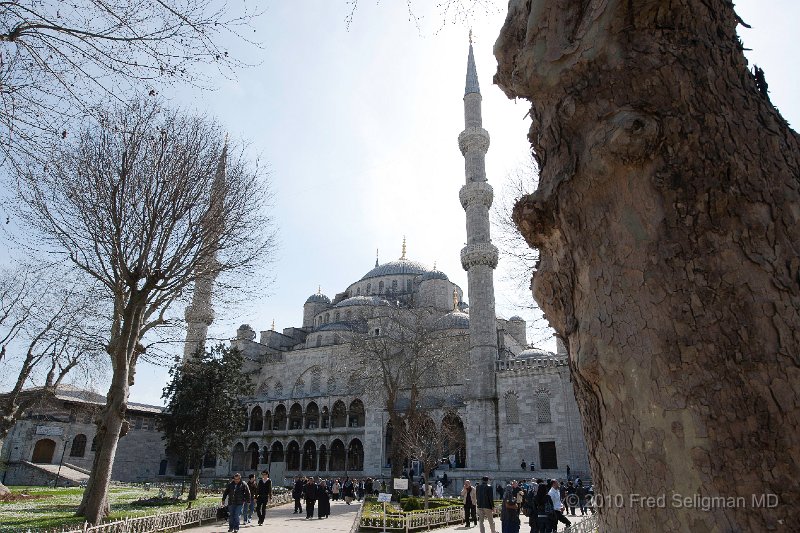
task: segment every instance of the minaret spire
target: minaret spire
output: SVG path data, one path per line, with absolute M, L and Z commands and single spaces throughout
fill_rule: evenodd
M 402 253 L 400 259 L 401 260 L 406 260 L 406 238 L 404 234 L 403 238 L 402 247 Z
M 212 297 L 213 285 L 218 273 L 217 254 L 218 241 L 222 228 L 224 207 L 227 191 L 226 171 L 228 147 L 228 135 L 226 134 L 209 195 L 209 207 L 200 223 L 204 227 L 204 237 L 202 245 L 206 249 L 205 258 L 200 260 L 195 271 L 194 291 L 191 304 L 185 309 L 185 319 L 187 323 L 187 332 L 183 358 L 184 362 L 198 352 L 204 350 L 208 327 L 213 323 L 214 315 L 212 304 Z
M 498 341 L 493 280 L 493 271 L 498 261 L 498 249 L 491 243 L 489 210 L 493 200 L 493 189 L 487 182 L 485 167 L 485 158 L 490 142 L 489 133 L 482 127 L 481 98 L 472 44 L 470 41 L 468 56 L 464 102 L 465 128 L 458 137 L 459 148 L 465 159 L 466 182 L 459 192 L 459 197 L 466 214 L 467 245 L 461 250 L 461 261 L 463 268 L 467 271 L 470 306 L 469 337 L 470 344 L 468 374 L 473 377 L 468 392 L 471 410 L 468 414 L 467 425 L 472 428 L 482 428 L 482 439 L 493 441 L 498 437 L 494 433 L 497 423 L 495 412 L 497 397 L 495 378 L 495 363 L 498 358 Z M 479 464 L 490 470 L 495 470 L 499 462 L 498 452 L 486 448 L 476 447 L 466 452 Z

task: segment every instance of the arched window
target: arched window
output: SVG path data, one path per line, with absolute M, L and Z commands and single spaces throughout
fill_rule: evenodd
M 257 406 L 251 411 L 250 420 L 250 431 L 261 431 L 263 428 L 263 418 L 262 411 L 261 407 Z
M 371 283 L 367 283 L 366 287 L 366 291 L 365 291 L 368 296 L 371 292 Z
M 282 382 L 278 381 L 275 385 L 275 397 L 278 398 L 282 398 L 283 396 L 283 387 Z
M 365 424 L 365 417 L 364 404 L 360 399 L 356 399 L 351 402 L 348 414 L 348 427 L 363 427 Z
M 349 444 L 347 456 L 348 468 L 349 471 L 362 471 L 364 463 L 364 452 L 363 445 L 359 439 L 353 439 Z
M 328 378 L 326 392 L 330 395 L 334 393 L 336 389 L 336 382 L 335 378 L 332 376 Z
M 358 287 L 356 293 L 357 296 L 361 294 L 361 289 L 362 288 Z
M 412 279 L 411 281 L 410 279 L 406 281 L 406 292 L 410 293 L 411 291 L 412 293 Z
M 537 419 L 538 423 L 552 423 L 550 396 L 549 391 L 545 390 L 538 390 L 536 399 L 537 413 Z
M 326 448 L 324 444 L 319 447 L 318 458 L 318 471 L 327 471 L 327 459 Z
M 289 414 L 289 430 L 297 430 L 302 428 L 303 411 L 301 405 L 295 402 L 290 409 Z
M 350 320 L 352 316 L 352 314 L 351 310 L 347 310 L 346 313 L 346 320 Z
M 263 426 L 265 430 L 270 431 L 273 429 L 273 420 L 272 413 L 269 409 L 265 413 L 264 418 L 264 422 Z
M 398 285 L 398 281 L 396 280 L 392 280 L 392 284 L 391 289 L 393 293 L 396 293 L 397 291 Z
M 317 429 L 319 424 L 319 410 L 317 404 L 314 402 L 312 402 L 307 405 L 305 415 L 305 429 Z
M 87 436 L 83 434 L 79 434 L 74 437 L 71 448 L 70 453 L 70 457 L 84 457 L 85 453 L 85 449 L 87 441 Z
M 244 445 L 240 442 L 235 445 L 233 449 L 232 455 L 231 468 L 234 471 L 240 471 L 244 470 L 245 464 L 245 454 Z
M 294 388 L 293 395 L 296 398 L 305 396 L 305 384 L 303 379 L 300 376 L 296 381 Z
M 287 448 L 286 460 L 287 464 L 287 470 L 300 470 L 300 451 L 299 444 L 295 441 L 291 441 Z
M 317 457 L 316 444 L 312 440 L 308 440 L 304 445 L 303 449 L 302 462 L 302 470 L 307 472 L 310 471 L 315 471 L 317 468 Z
M 327 407 L 323 407 L 321 414 L 320 427 L 326 430 L 329 426 L 330 421 L 329 420 L 329 412 Z
M 329 470 L 334 471 L 345 471 L 345 450 L 343 442 L 341 440 L 337 439 L 331 444 L 329 466 Z
M 281 442 L 277 441 L 272 444 L 271 450 L 271 463 L 282 463 L 285 459 L 283 446 Z
M 510 424 L 519 424 L 519 416 L 518 397 L 515 391 L 508 391 L 505 395 L 505 400 L 506 422 Z
M 315 367 L 312 371 L 311 386 L 311 394 L 319 394 L 321 387 L 321 375 L 322 371 L 319 367 Z
M 282 431 L 286 429 L 287 415 L 286 408 L 282 403 L 276 407 L 273 417 L 273 430 Z
M 451 412 L 444 417 L 441 426 L 447 455 L 455 455 L 457 468 L 466 468 L 466 436 L 463 422 L 457 414 Z
M 247 453 L 247 457 L 249 465 L 249 470 L 257 470 L 259 463 L 259 458 L 260 454 L 258 445 L 256 443 L 252 443 L 248 446 Z
M 346 427 L 346 408 L 344 402 L 339 400 L 334 403 L 332 411 L 331 424 L 332 428 L 342 427 Z
M 338 322 L 340 318 L 340 313 L 339 311 L 335 311 L 334 316 L 334 321 Z
M 32 457 L 31 462 L 36 463 L 52 463 L 53 456 L 55 451 L 55 441 L 48 439 L 40 439 L 35 445 Z
M 324 322 L 325 324 L 329 323 L 330 319 L 330 315 L 329 313 L 325 313 L 324 318 Z
M 320 347 L 322 343 L 322 337 L 321 335 L 317 335 L 316 338 L 316 347 Z
M 383 294 L 384 288 L 384 282 L 382 281 L 379 282 L 379 287 L 378 292 L 379 294 Z

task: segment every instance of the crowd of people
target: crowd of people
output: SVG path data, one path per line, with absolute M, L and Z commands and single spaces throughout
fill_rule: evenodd
M 256 483 L 255 474 L 250 474 L 247 481 L 242 480 L 241 474 L 235 473 L 222 494 L 222 504 L 227 506 L 229 525 L 228 533 L 238 532 L 241 524 L 251 523 L 254 510 L 258 518 L 258 525 L 263 525 L 265 518 L 267 505 L 272 496 L 272 482 L 269 477 L 267 470 L 261 472 L 261 477 Z
M 592 504 L 593 490 L 591 486 L 585 486 L 580 478 L 569 480 L 564 486 L 556 479 L 545 480 L 533 478 L 528 482 L 513 481 L 504 487 L 499 483 L 495 490 L 502 503 L 500 515 L 503 533 L 519 533 L 523 518 L 527 517 L 531 533 L 556 533 L 559 522 L 565 525 L 564 531 L 568 531 L 571 523 L 566 515 L 576 516 L 576 508 L 583 515 L 595 512 Z M 461 495 L 464 507 L 465 523 L 467 528 L 477 524 L 481 533 L 485 533 L 484 521 L 488 519 L 490 531 L 495 533 L 495 526 L 492 516 L 494 505 L 491 486 L 488 477 L 484 477 L 478 486 L 474 487 L 469 480 L 465 480 Z

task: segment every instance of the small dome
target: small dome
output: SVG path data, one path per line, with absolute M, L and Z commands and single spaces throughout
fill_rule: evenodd
M 449 281 L 448 277 L 445 273 L 438 270 L 432 270 L 425 273 L 420 277 L 421 281 L 425 281 L 429 280 L 438 279 L 442 280 Z
M 305 303 L 319 303 L 330 304 L 331 300 L 328 297 L 321 293 L 317 293 L 308 297 Z
M 375 267 L 361 278 L 363 280 L 370 278 L 402 274 L 409 275 L 418 275 L 430 272 L 430 268 L 419 262 L 406 259 L 398 259 Z
M 541 359 L 550 359 L 555 358 L 555 354 L 539 348 L 531 347 L 526 349 L 519 353 L 516 357 L 522 359 L 528 359 L 532 358 Z
M 252 327 L 248 324 L 243 324 L 239 326 L 238 330 L 252 330 Z
M 355 306 L 385 306 L 392 305 L 385 299 L 378 296 L 354 296 L 341 301 L 334 306 L 337 308 Z
M 509 321 L 516 322 L 524 321 L 524 319 L 518 315 L 513 315 L 509 320 Z
M 470 318 L 468 314 L 458 311 L 453 311 L 436 320 L 435 327 L 437 329 L 469 329 Z

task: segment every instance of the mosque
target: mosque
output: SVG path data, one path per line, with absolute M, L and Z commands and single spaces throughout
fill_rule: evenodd
M 463 301 L 463 290 L 444 273 L 407 257 L 405 239 L 399 259 L 378 264 L 331 298 L 319 291 L 303 302 L 303 324 L 278 331 L 261 331 L 259 338 L 249 325 L 241 325 L 232 344 L 245 354 L 246 369 L 256 384 L 254 395 L 245 399 L 247 422 L 235 444 L 229 460 L 217 462 L 206 475 L 226 475 L 233 471 L 270 469 L 274 480 L 297 475 L 334 476 L 388 476 L 390 472 L 391 426 L 379 377 L 370 383 L 363 374 L 371 369 L 353 367 L 354 336 L 382 336 L 386 316 L 426 310 L 443 343 L 452 343 L 447 371 L 438 374 L 441 379 L 421 384 L 423 405 L 432 419 L 461 435 L 459 447 L 449 459 L 450 478 L 477 478 L 489 472 L 506 479 L 531 476 L 531 470 L 543 476 L 563 476 L 568 464 L 574 473 L 588 473 L 587 451 L 562 343 L 555 354 L 528 346 L 525 321 L 517 315 L 507 320 L 496 317 L 493 276 L 499 252 L 491 242 L 489 211 L 494 195 L 485 173 L 485 156 L 489 147 L 489 133 L 482 128 L 481 97 L 473 51 L 470 43 L 464 96 L 465 128 L 457 140 L 465 160 L 466 180 L 458 195 L 466 214 L 467 244 L 461 251 L 461 264 L 468 274 L 469 304 Z M 204 339 L 209 316 L 191 310 L 207 309 L 211 301 L 196 301 L 187 311 L 187 356 Z M 417 468 L 412 458 L 404 466 Z

